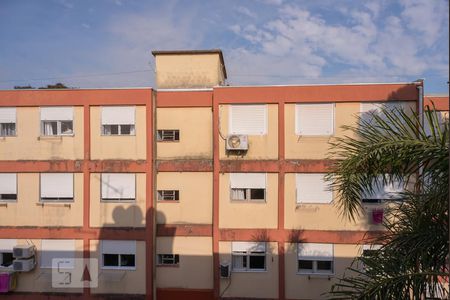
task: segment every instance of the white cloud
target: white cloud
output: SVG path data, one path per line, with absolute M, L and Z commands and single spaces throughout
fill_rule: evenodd
M 242 6 L 238 6 L 234 9 L 238 12 L 243 15 L 251 18 L 254 19 L 258 16 L 257 15 L 254 11 L 252 11 L 246 7 Z

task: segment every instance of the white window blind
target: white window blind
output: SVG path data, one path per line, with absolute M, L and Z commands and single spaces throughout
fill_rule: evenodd
M 0 252 L 12 252 L 14 247 L 17 245 L 17 240 L 15 239 L 0 239 Z
M 0 194 L 17 194 L 17 174 L 15 173 L 0 173 Z
M 103 240 L 101 241 L 102 253 L 105 254 L 131 254 L 135 255 L 136 253 L 136 241 L 113 240 L 112 240 Z
M 364 244 L 362 247 L 363 252 L 365 250 L 377 250 L 381 249 L 382 245 L 376 244 Z
M 126 125 L 135 124 L 135 106 L 103 106 L 101 115 L 102 119 L 102 125 Z
M 266 178 L 267 174 L 265 173 L 230 173 L 230 184 L 231 188 L 244 188 L 265 189 L 266 187 Z
M 315 136 L 328 135 L 332 135 L 334 132 L 334 111 L 335 103 L 326 103 L 324 104 L 296 104 L 296 134 L 299 135 Z
M 73 119 L 73 107 L 41 107 L 40 110 L 41 116 L 41 120 L 44 121 L 72 121 Z
M 383 180 L 381 176 L 373 181 L 372 186 L 374 191 L 371 194 L 368 190 L 363 192 L 362 199 L 393 199 L 401 197 L 398 193 L 404 192 L 404 183 L 399 180 L 395 180 L 391 183 L 383 184 Z
M 16 123 L 16 108 L 14 107 L 2 107 L 4 108 L 0 108 L 0 123 Z
M 102 199 L 135 199 L 135 177 L 136 177 L 134 173 L 104 173 L 101 175 L 102 191 Z
M 299 243 L 298 246 L 298 259 L 306 260 L 310 259 L 311 260 L 328 260 L 333 259 L 333 244 L 315 243 Z
M 296 175 L 296 199 L 297 203 L 330 203 L 333 199 L 333 195 L 332 191 L 327 190 L 328 185 L 324 179 L 325 174 L 319 173 L 300 173 Z
M 229 130 L 230 134 L 264 135 L 267 134 L 267 105 L 231 105 L 230 107 Z
M 266 243 L 264 242 L 232 242 L 232 251 L 241 252 L 248 252 L 246 251 L 255 252 L 265 252 L 266 250 Z
M 74 268 L 75 248 L 75 240 L 63 239 L 46 239 L 41 241 L 41 257 L 40 266 L 43 268 L 52 268 L 52 259 L 64 259 L 64 263 L 60 264 L 61 267 L 66 268 Z
M 73 198 L 73 184 L 74 178 L 73 173 L 41 173 L 40 178 L 41 198 Z

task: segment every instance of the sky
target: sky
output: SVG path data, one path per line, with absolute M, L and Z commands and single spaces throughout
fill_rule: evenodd
M 420 78 L 425 79 L 425 94 L 448 94 L 449 66 L 449 0 L 229 0 L 160 0 L 0 0 L 0 89 L 10 89 L 17 85 L 38 87 L 59 82 L 78 88 L 139 87 L 154 86 L 155 62 L 151 50 L 183 50 L 220 48 L 223 52 L 230 85 L 275 85 L 413 81 Z

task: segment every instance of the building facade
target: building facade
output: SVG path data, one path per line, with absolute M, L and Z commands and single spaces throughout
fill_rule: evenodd
M 16 245 L 32 245 L 36 248 L 34 269 L 17 273 L 15 289 L 0 296 L 15 299 L 71 296 L 82 299 L 116 296 L 125 298 L 190 299 L 248 298 L 261 299 L 320 299 L 363 249 L 362 239 L 380 233 L 383 204 L 376 200 L 364 203 L 365 212 L 354 222 L 343 219 L 334 203 L 338 196 L 327 189 L 323 176 L 332 162 L 329 156 L 329 141 L 346 135 L 341 126 L 358 124 L 356 117 L 378 108 L 381 104 L 418 110 L 423 83 L 274 86 L 225 86 L 226 71 L 221 51 L 155 51 L 157 88 L 26 90 L 0 91 L 0 271 L 11 270 L 14 257 L 10 255 Z M 52 288 L 52 258 L 78 258 L 97 258 L 98 275 L 97 287 Z M 448 103 L 438 100 L 441 110 L 448 110 Z

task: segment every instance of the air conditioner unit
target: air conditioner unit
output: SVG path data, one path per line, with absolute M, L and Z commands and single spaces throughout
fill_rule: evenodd
M 13 247 L 13 255 L 15 258 L 22 259 L 28 258 L 33 256 L 34 254 L 35 256 L 35 249 L 36 249 L 34 245 L 15 245 L 17 246 Z
M 229 278 L 230 276 L 230 265 L 228 264 L 221 264 L 220 267 L 220 277 L 223 278 Z
M 237 150 L 248 150 L 248 136 L 246 135 L 229 135 L 226 140 L 226 150 L 232 150 L 230 151 Z
M 30 258 L 28 259 L 18 259 L 13 261 L 13 269 L 14 271 L 23 272 L 27 272 L 32 270 L 35 266 L 35 262 L 34 258 Z

